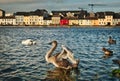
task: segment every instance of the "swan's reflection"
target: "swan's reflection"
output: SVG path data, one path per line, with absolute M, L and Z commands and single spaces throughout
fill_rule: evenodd
M 77 78 L 79 74 L 80 73 L 78 69 L 67 70 L 59 68 L 54 68 L 54 70 L 51 70 L 47 71 L 47 75 L 46 79 L 50 81 L 77 81 Z

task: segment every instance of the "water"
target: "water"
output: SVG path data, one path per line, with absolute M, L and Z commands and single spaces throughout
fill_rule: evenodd
M 7 81 L 12 77 L 18 77 L 27 81 L 52 81 L 56 78 L 60 81 L 111 81 L 118 81 L 119 79 L 111 76 L 111 72 L 114 68 L 118 68 L 118 65 L 113 64 L 112 59 L 120 59 L 120 28 L 69 28 L 45 28 L 29 27 L 31 28 L 24 27 L 18 28 L 14 27 L 14 28 L 7 27 L 5 28 L 1 27 L 0 30 L 0 81 Z M 65 45 L 69 47 L 74 53 L 75 57 L 80 59 L 80 63 L 78 68 L 77 71 L 72 70 L 67 72 L 63 70 L 57 69 L 51 64 L 47 64 L 44 57 L 46 52 L 52 47 L 48 45 L 48 41 L 49 42 L 53 40 L 57 40 L 58 42 L 58 46 L 54 53 L 60 52 L 62 49 L 61 50 L 61 45 Z M 105 59 L 101 57 L 103 56 L 102 47 L 103 47 L 113 50 L 114 54 L 112 57 Z M 25 46 L 21 44 L 21 41 L 29 38 L 35 40 L 36 40 L 37 44 L 32 46 Z M 107 42 L 109 36 L 112 36 L 114 40 L 115 38 L 117 42 L 117 44 L 115 45 L 109 45 Z

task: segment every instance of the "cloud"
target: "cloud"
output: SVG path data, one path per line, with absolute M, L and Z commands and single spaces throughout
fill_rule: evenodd
M 27 2 L 31 2 L 33 0 L 0 0 L 1 5 L 2 4 L 15 3 Z
M 86 10 L 90 10 L 90 6 L 89 8 L 88 4 L 106 4 L 110 6 L 94 6 L 94 9 L 96 10 L 100 9 L 99 10 L 101 9 L 102 11 L 104 7 L 104 9 L 107 8 L 114 8 L 114 10 L 118 11 L 119 8 L 117 7 L 120 7 L 120 1 L 118 0 L 114 1 L 116 0 L 98 0 L 100 1 L 96 0 L 90 0 L 92 1 L 88 0 L 0 0 L 0 8 L 8 12 L 12 12 L 23 11 L 29 11 L 38 9 L 42 9 L 51 10 L 49 11 L 54 10 L 78 10 L 78 7 L 82 8 Z
M 13 3 L 63 3 L 65 1 L 63 0 L 0 0 L 0 4 L 4 4 Z

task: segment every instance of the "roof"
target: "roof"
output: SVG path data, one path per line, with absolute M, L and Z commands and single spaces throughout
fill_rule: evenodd
M 6 12 L 4 10 L 0 9 L 0 11 Z
M 103 13 L 105 13 L 105 15 L 113 15 L 114 13 L 115 12 L 107 11 Z
M 0 17 L 0 19 L 15 19 L 15 17 L 13 16 L 6 16 L 4 17 Z
M 51 17 L 53 17 L 49 15 L 48 17 L 44 17 L 44 20 L 51 20 Z
M 41 9 L 36 9 L 38 10 L 27 12 L 16 12 L 15 15 L 22 15 L 26 16 L 35 15 L 41 16 L 47 14 L 48 13 L 47 10 L 43 9 L 39 10 Z
M 120 14 L 119 13 L 115 13 L 113 16 L 113 18 L 119 18 L 120 20 Z

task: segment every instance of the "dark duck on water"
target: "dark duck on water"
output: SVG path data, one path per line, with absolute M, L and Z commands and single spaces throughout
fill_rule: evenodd
M 102 50 L 104 52 L 105 56 L 112 56 L 113 55 L 113 51 L 107 49 L 103 47 Z
M 119 65 L 119 69 L 120 67 L 120 59 L 113 59 L 113 61 L 112 59 L 113 63 Z
M 116 40 L 113 40 L 111 36 L 109 36 L 109 38 L 108 43 L 111 44 L 116 44 Z

